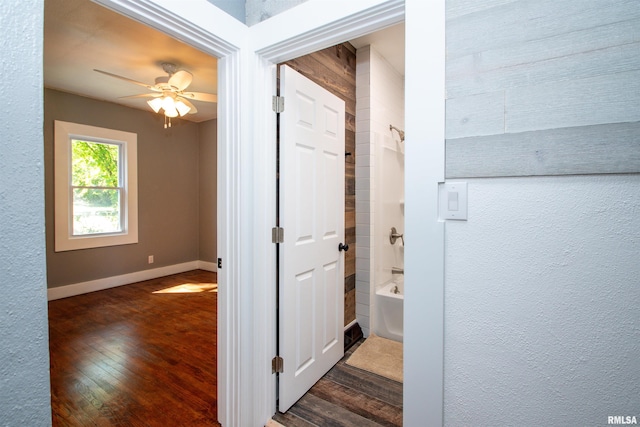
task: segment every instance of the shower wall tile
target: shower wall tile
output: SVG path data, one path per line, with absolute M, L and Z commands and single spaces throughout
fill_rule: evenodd
M 367 165 L 367 167 L 363 167 L 357 164 L 355 173 L 356 179 L 356 189 L 358 184 L 357 183 L 358 179 L 368 179 L 369 177 L 369 169 Z M 361 206 L 362 209 L 365 206 Z M 356 206 L 358 206 L 357 203 Z
M 360 166 L 361 167 L 367 167 L 371 166 L 371 158 L 370 154 L 369 156 L 364 155 L 362 156 L 358 156 L 358 158 L 356 161 Z
M 355 173 L 356 181 L 356 237 L 357 245 L 356 270 L 356 316 L 365 336 L 368 336 L 370 327 L 371 291 L 376 281 L 375 263 L 376 239 L 373 234 L 373 227 L 379 219 L 377 191 L 382 188 L 382 184 L 376 182 L 376 165 L 379 160 L 377 152 L 386 139 L 389 146 L 391 141 L 389 124 L 404 128 L 404 80 L 373 47 L 368 46 L 358 49 L 356 59 L 356 149 L 357 157 Z
M 356 140 L 357 161 L 357 165 L 361 166 L 365 166 L 359 164 L 360 159 L 363 159 L 368 156 L 372 155 L 370 144 L 366 144 L 362 143 L 358 144 Z M 369 162 L 366 166 L 367 166 L 371 166 Z M 364 160 L 368 162 L 368 159 Z
M 371 213 L 367 212 L 363 212 L 361 213 L 356 213 L 356 224 L 370 224 L 371 217 Z
M 367 303 L 362 303 L 358 302 L 358 297 L 359 293 L 357 291 L 356 294 L 356 315 L 362 316 L 362 318 L 367 319 L 367 320 L 366 324 L 361 324 L 361 327 L 369 327 L 369 311 L 368 304 L 369 302 L 367 297 L 366 302 Z
M 356 132 L 363 134 L 360 139 L 360 143 L 364 143 L 364 142 L 369 140 L 370 136 L 364 136 L 364 132 L 365 133 L 369 132 L 369 122 L 371 114 L 371 109 L 367 107 L 368 108 L 363 108 L 359 109 L 356 113 L 355 122 Z M 356 138 L 356 144 L 358 141 Z
M 365 210 L 368 210 L 369 203 L 360 201 L 356 201 L 356 212 L 361 212 Z M 356 179 L 358 179 L 358 178 L 356 175 Z M 358 225 L 357 222 L 356 225 Z
M 370 260 L 371 259 L 358 256 L 356 260 L 356 270 L 364 270 L 369 268 L 370 266 Z
M 357 130 L 356 135 L 355 141 L 358 148 L 362 145 L 369 145 L 371 136 L 369 130 L 369 123 L 367 122 L 363 122 L 362 126 Z M 360 154 L 362 153 L 358 153 L 356 154 Z
M 356 283 L 356 288 L 360 290 L 360 291 L 364 291 L 369 292 L 369 288 L 368 284 L 370 280 L 370 267 L 365 268 L 367 269 L 356 269 L 356 274 L 357 278 Z M 363 290 L 362 286 L 366 283 L 367 284 L 365 288 Z
M 370 183 L 370 179 L 364 178 L 363 178 L 356 183 L 356 188 L 362 190 L 369 190 L 371 187 Z
M 370 86 L 370 74 L 363 74 L 357 75 L 356 96 L 356 101 L 360 97 L 364 97 L 369 96 Z
M 356 189 L 356 200 L 360 201 L 369 200 L 370 200 L 370 197 L 369 190 L 362 190 Z

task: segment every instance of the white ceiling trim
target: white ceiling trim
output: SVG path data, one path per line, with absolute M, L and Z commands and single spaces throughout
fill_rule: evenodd
M 148 25 L 162 32 L 214 56 L 219 57 L 231 53 L 246 43 L 246 26 L 217 7 L 205 0 L 189 0 L 188 5 L 182 0 L 91 0 L 104 6 Z
M 252 48 L 264 58 L 276 63 L 288 60 L 380 30 L 404 21 L 405 11 L 404 0 L 383 1 L 379 0 L 361 0 L 347 2 L 339 1 L 335 8 L 327 6 L 327 2 L 308 1 L 260 23 L 250 28 L 251 34 Z M 333 20 L 338 12 L 341 16 L 338 21 Z M 313 16 L 313 21 L 307 18 Z

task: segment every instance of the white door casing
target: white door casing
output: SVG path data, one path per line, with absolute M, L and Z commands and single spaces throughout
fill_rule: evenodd
M 280 88 L 285 100 L 285 108 L 280 118 L 280 225 L 284 230 L 284 241 L 280 246 L 279 333 L 279 353 L 285 362 L 279 378 L 279 410 L 284 413 L 344 355 L 344 256 L 338 245 L 344 242 L 344 186 L 345 102 L 287 66 L 280 66 Z
M 218 249 L 226 264 L 218 273 L 230 289 L 219 295 L 218 378 L 219 421 L 226 427 L 264 425 L 275 409 L 275 396 L 271 371 L 271 358 L 275 351 L 275 305 L 270 297 L 275 288 L 275 250 L 267 231 L 276 221 L 268 221 L 271 211 L 264 195 L 275 193 L 272 166 L 264 160 L 275 156 L 275 115 L 266 109 L 271 101 L 271 77 L 275 64 L 405 21 L 405 2 L 408 12 L 406 53 L 407 59 L 405 131 L 416 141 L 406 163 L 406 231 L 414 234 L 411 256 L 405 259 L 406 282 L 411 308 L 405 300 L 405 314 L 413 320 L 405 326 L 405 371 L 413 373 L 405 379 L 404 410 L 405 425 L 420 421 L 422 425 L 443 425 L 443 283 L 444 224 L 437 222 L 437 183 L 444 181 L 444 0 L 361 0 L 341 3 L 340 8 L 327 8 L 325 0 L 310 0 L 249 28 L 223 12 L 213 13 L 202 9 L 217 9 L 208 0 L 191 0 L 188 7 L 176 0 L 93 0 L 220 58 L 218 140 L 227 142 L 219 145 L 218 164 L 219 199 L 218 204 Z M 239 181 L 252 180 L 257 190 L 249 206 L 240 204 Z M 248 71 L 240 59 L 248 48 L 257 58 Z M 250 160 L 241 156 L 239 147 L 248 143 L 256 154 Z M 236 95 L 244 87 L 251 88 L 246 102 Z M 425 277 L 429 277 L 429 286 L 414 286 Z M 248 294 L 255 304 L 246 309 Z M 269 225 L 251 223 L 257 217 Z M 247 245 L 255 258 L 247 257 Z

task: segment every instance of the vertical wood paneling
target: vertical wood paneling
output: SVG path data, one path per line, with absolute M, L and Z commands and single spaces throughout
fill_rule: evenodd
M 344 319 L 345 325 L 355 320 L 355 277 L 356 271 L 355 262 L 356 258 L 355 183 L 355 170 L 356 152 L 355 133 L 356 91 L 356 61 L 355 48 L 348 43 L 343 43 L 284 63 L 345 101 L 345 151 L 352 154 L 345 156 L 345 240 L 349 247 L 349 251 L 345 253 L 345 312 Z

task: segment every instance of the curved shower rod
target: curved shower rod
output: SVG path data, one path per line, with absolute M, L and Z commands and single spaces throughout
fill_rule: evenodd
M 404 142 L 405 138 L 405 132 L 402 130 L 392 125 L 389 126 L 390 131 L 396 130 L 399 135 L 401 142 Z

